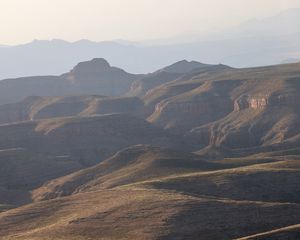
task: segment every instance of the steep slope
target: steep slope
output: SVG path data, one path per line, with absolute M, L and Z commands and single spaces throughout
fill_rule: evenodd
M 2 105 L 0 105 L 0 124 L 24 121 L 43 119 L 58 117 L 79 116 L 89 116 L 97 114 L 120 113 L 126 113 L 138 116 L 143 116 L 143 103 L 140 99 L 136 98 L 108 97 L 93 95 L 89 95 L 87 96 L 77 96 L 55 97 L 28 97 L 21 102 Z
M 73 68 L 70 72 L 59 76 L 41 76 L 2 80 L 0 83 L 0 104 L 12 103 L 20 101 L 29 96 L 52 96 L 77 95 L 100 95 L 115 96 L 125 94 L 130 88 L 133 81 L 141 77 L 141 75 L 136 75 L 130 74 L 118 68 L 111 67 L 107 61 L 103 59 L 96 58 L 90 61 L 80 63 Z
M 183 75 L 172 81 L 157 86 L 149 90 L 143 97 L 143 101 L 145 102 L 145 107 L 146 111 L 150 116 L 155 110 L 155 106 L 159 104 L 162 101 L 182 94 L 190 91 L 202 85 L 202 82 L 193 81 L 194 78 L 200 75 L 208 77 L 211 75 L 226 71 L 231 69 L 233 69 L 229 67 L 224 65 L 206 65 L 204 64 L 202 68 L 196 69 Z
M 185 81 L 174 81 L 158 87 L 144 97 L 145 105 L 156 104 L 154 113 L 147 119 L 151 122 L 166 128 L 183 133 L 191 130 L 200 141 L 207 144 L 222 145 L 231 148 L 250 147 L 288 143 L 298 147 L 299 131 L 299 113 L 297 105 L 299 101 L 298 97 L 300 73 L 298 63 L 261 68 L 247 69 L 224 69 L 213 72 L 199 74 Z
M 174 80 L 190 72 L 211 67 L 214 65 L 203 64 L 199 62 L 193 61 L 189 62 L 189 61 L 184 60 L 175 63 L 162 69 L 146 75 L 146 76 L 139 80 L 135 81 L 132 85 L 130 91 L 126 94 L 129 96 L 134 96 L 143 97 L 147 92 L 155 87 Z
M 106 60 L 99 58 L 92 60 L 88 62 L 82 62 L 77 65 L 68 73 L 60 76 L 70 82 L 73 88 L 74 93 L 87 94 L 98 94 L 112 96 L 118 96 L 124 94 L 129 90 L 131 85 L 134 80 L 142 76 L 143 75 L 138 75 L 130 74 L 119 68 L 111 67 L 109 63 Z
M 193 129 L 192 132 L 202 136 L 207 142 L 218 146 L 220 145 L 231 148 L 237 148 L 269 146 L 273 146 L 293 148 L 299 146 L 299 111 L 297 106 L 299 102 L 298 92 L 300 87 L 298 68 L 299 64 L 289 65 L 295 69 L 290 69 L 291 72 L 286 72 L 281 75 L 275 72 L 273 76 L 267 76 L 266 80 L 258 82 L 254 80 L 245 82 L 238 88 L 234 90 L 234 109 L 231 113 L 222 118 L 217 121 L 198 128 Z

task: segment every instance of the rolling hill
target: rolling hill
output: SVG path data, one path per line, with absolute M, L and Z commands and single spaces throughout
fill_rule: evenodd
M 0 204 L 23 204 L 31 200 L 29 192 L 50 180 L 96 164 L 120 150 L 129 146 L 139 144 L 151 144 L 155 146 L 170 148 L 175 148 L 179 146 L 189 148 L 186 140 L 178 139 L 173 135 L 161 129 L 154 126 L 139 118 L 124 114 L 117 113 L 115 114 L 110 114 L 87 117 L 54 118 L 35 121 L 20 122 L 0 125 L 0 163 L 1 167 L 0 174 L 0 193 L 1 191 Z
M 111 158 L 99 165 L 50 182 L 34 192 L 33 196 L 44 196 L 44 198 L 36 198 L 36 202 L 25 206 L 0 213 L 1 236 L 5 239 L 85 239 L 89 238 L 98 239 L 231 239 L 237 239 L 263 232 L 269 232 L 299 223 L 299 208 L 297 191 L 298 161 L 278 161 L 271 163 L 262 163 L 241 167 L 237 166 L 222 170 L 219 163 L 209 163 L 189 154 L 180 154 L 173 151 L 159 149 L 146 146 L 136 146 L 120 152 Z M 271 184 L 277 187 L 283 178 L 286 185 L 294 178 L 294 184 L 285 189 L 284 185 L 269 197 L 263 194 L 266 190 L 272 192 Z M 51 194 L 45 195 L 45 190 L 55 190 Z M 268 173 L 264 177 L 262 171 Z M 288 193 L 294 193 L 291 197 Z

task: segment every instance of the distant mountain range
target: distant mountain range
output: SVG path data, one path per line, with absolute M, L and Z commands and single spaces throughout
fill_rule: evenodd
M 299 10 L 290 10 L 272 18 L 252 21 L 230 30 L 213 34 L 195 42 L 152 46 L 118 41 L 97 43 L 86 40 L 70 43 L 61 40 L 41 41 L 14 47 L 0 46 L 0 73 L 2 77 L 25 75 L 36 75 L 0 80 L 0 240 L 40 240 L 59 239 L 63 240 L 104 239 L 117 240 L 224 239 L 255 240 L 300 239 L 300 75 Z M 285 63 L 279 65 L 241 68 L 233 67 L 277 63 Z
M 119 66 L 127 71 L 134 73 L 147 73 L 183 59 L 191 59 L 203 62 L 214 63 L 221 63 L 237 67 L 247 67 L 263 65 L 270 65 L 284 62 L 287 59 L 300 59 L 300 51 L 300 9 L 290 9 L 275 16 L 259 20 L 251 20 L 234 28 L 203 35 L 190 37 L 186 36 L 181 39 L 158 40 L 153 43 L 131 43 L 126 41 L 104 42 L 94 42 L 87 40 L 82 40 L 72 43 L 57 39 L 49 41 L 35 40 L 31 43 L 15 46 L 0 46 L 0 79 L 37 75 L 57 75 L 68 70 L 78 62 L 85 61 L 94 58 L 102 57 L 108 60 L 113 65 Z M 185 41 L 189 38 L 189 42 Z

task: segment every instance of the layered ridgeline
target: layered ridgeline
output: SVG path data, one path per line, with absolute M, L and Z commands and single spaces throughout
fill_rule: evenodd
M 22 101 L 15 103 L 0 105 L 0 124 L 8 123 L 43 119 L 59 117 L 82 116 L 90 116 L 98 114 L 121 113 L 125 113 L 136 116 L 140 116 L 143 115 L 143 110 L 144 106 L 143 101 L 135 97 L 109 97 L 97 95 L 79 95 L 77 96 L 51 97 L 42 97 L 38 96 L 32 97 L 27 97 Z
M 299 113 L 300 63 L 257 68 L 236 69 L 223 65 L 213 65 L 196 62 L 181 61 L 149 74 L 133 75 L 111 66 L 103 59 L 96 59 L 77 65 L 71 72 L 55 77 L 35 77 L 4 80 L 0 85 L 0 239 L 152 239 L 299 239 L 300 210 L 299 185 L 300 126 Z
M 20 101 L 29 96 L 59 96 L 79 94 L 90 94 L 110 96 L 117 96 L 126 93 L 130 88 L 133 81 L 141 77 L 141 75 L 130 74 L 121 69 L 111 66 L 106 60 L 97 58 L 87 62 L 82 62 L 75 66 L 69 73 L 63 74 L 60 76 L 39 76 L 2 80 L 0 83 L 0 104 L 10 103 Z
M 132 84 L 130 92 L 126 95 L 133 96 L 137 96 L 141 97 L 148 91 L 152 89 L 157 86 L 161 85 L 165 83 L 170 82 L 179 78 L 190 72 L 202 70 L 204 70 L 209 68 L 213 65 L 198 63 L 200 62 L 193 61 L 189 62 L 185 60 L 178 62 L 154 72 L 146 75 L 142 78 L 138 80 L 137 80 Z
M 299 146 L 299 112 L 300 68 L 300 63 L 249 69 L 232 69 L 221 66 L 217 67 L 212 71 L 207 71 L 200 74 L 196 73 L 192 77 L 179 79 L 159 86 L 148 92 L 143 98 L 146 107 L 152 108 L 153 112 L 148 116 L 148 121 L 167 129 L 185 134 L 192 135 L 201 142 L 207 145 L 221 146 L 234 149 L 238 148 L 269 147 L 267 146 L 295 147 Z

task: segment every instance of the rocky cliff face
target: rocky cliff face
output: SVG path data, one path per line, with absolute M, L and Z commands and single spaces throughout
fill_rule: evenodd
M 242 96 L 234 101 L 234 110 L 237 111 L 241 111 L 248 108 L 259 110 L 266 108 L 269 102 L 269 96 Z
M 290 106 L 295 105 L 300 102 L 300 98 L 297 93 L 293 92 L 287 93 L 276 92 L 271 95 L 246 96 L 242 96 L 235 100 L 234 103 L 234 107 L 235 111 L 240 111 L 249 108 L 258 110 L 262 110 L 268 107 L 269 106 Z
M 276 144 L 297 144 L 299 131 L 299 113 L 297 106 L 299 102 L 299 64 L 292 64 L 265 68 L 243 69 L 222 69 L 215 72 L 195 74 L 192 78 L 179 81 L 173 81 L 157 87 L 148 93 L 144 99 L 146 106 L 154 109 L 148 120 L 153 123 L 173 131 L 184 133 L 191 131 L 197 135 L 199 142 L 211 145 L 223 146 L 230 148 L 268 146 Z
M 224 116 L 232 111 L 234 107 L 230 96 L 226 90 L 229 91 L 239 84 L 239 82 L 228 82 L 227 83 L 221 82 L 207 82 L 200 85 L 199 87 L 170 98 L 168 98 L 160 102 L 156 105 L 154 113 L 148 118 L 149 121 L 164 127 L 178 131 L 183 132 L 193 128 L 194 127 L 214 121 Z
M 155 111 L 148 119 L 149 121 L 175 131 L 186 131 L 194 126 L 201 125 L 211 122 L 223 116 L 232 111 L 232 104 L 229 98 L 213 98 L 209 96 L 205 96 L 202 100 L 191 102 L 162 102 L 156 105 Z
M 282 147 L 283 148 L 294 146 L 298 146 L 299 142 L 300 123 L 299 121 L 300 117 L 298 108 L 299 100 L 299 96 L 298 92 L 300 88 L 299 82 L 288 79 L 284 80 L 285 76 L 281 76 L 276 87 L 272 88 L 268 88 L 272 83 L 276 86 L 276 80 L 266 80 L 260 83 L 256 89 L 251 87 L 245 92 L 249 93 L 238 96 L 232 95 L 234 106 L 234 110 L 227 115 L 215 122 L 192 130 L 193 133 L 197 133 L 208 144 L 220 146 L 224 146 L 228 148 L 256 148 L 265 147 L 266 149 L 271 146 L 275 149 Z M 260 92 L 256 91 L 258 87 Z M 242 85 L 247 85 L 247 82 Z M 296 72 L 293 73 L 300 74 Z

